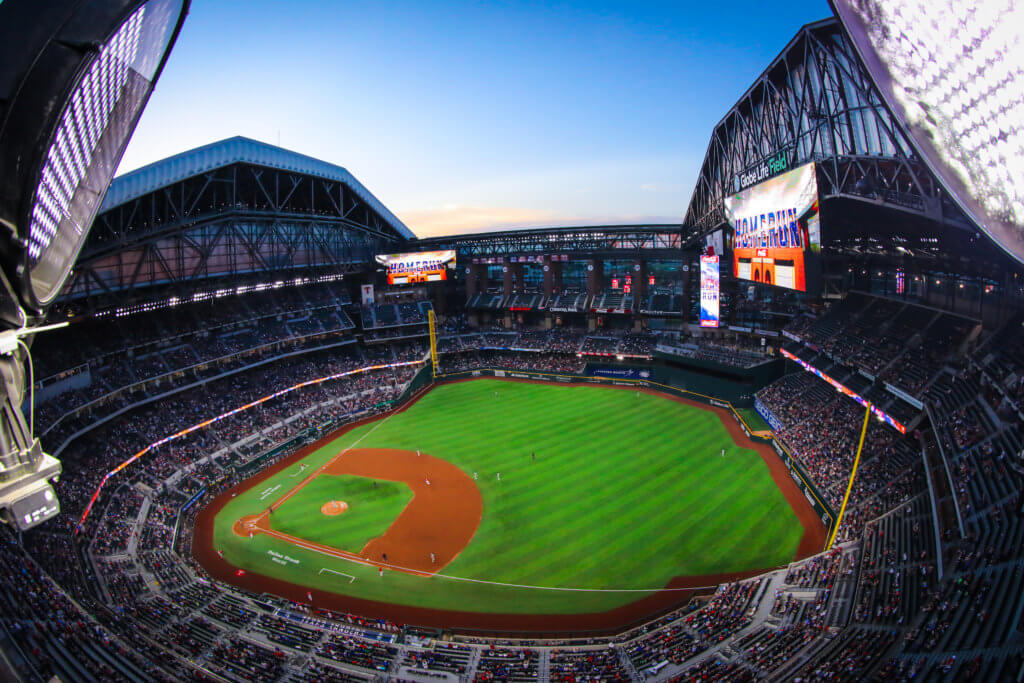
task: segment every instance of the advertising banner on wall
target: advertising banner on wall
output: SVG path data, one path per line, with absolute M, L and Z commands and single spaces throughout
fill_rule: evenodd
M 370 284 L 365 284 L 361 286 L 361 303 L 363 307 L 367 307 L 373 305 L 375 296 L 374 293 L 374 285 Z
M 702 255 L 700 263 L 700 318 L 699 323 L 700 327 L 713 328 L 719 327 L 719 301 L 720 271 L 719 256 Z
M 709 248 L 716 255 L 720 257 L 724 255 L 724 245 L 723 230 L 717 230 L 712 233 L 705 236 L 704 241 L 705 247 Z
M 382 255 L 376 255 L 376 262 L 385 266 L 387 270 L 387 283 L 391 285 L 443 281 L 447 279 L 446 267 L 450 263 L 454 263 L 456 254 L 454 250 L 435 251 Z
M 760 399 L 755 396 L 754 405 L 756 411 L 768 424 L 773 432 L 780 432 L 784 430 L 784 425 L 782 422 Z
M 821 249 L 819 208 L 815 164 L 810 162 L 724 199 L 727 218 L 733 229 L 733 272 L 736 278 L 802 291 L 808 291 L 808 260 L 818 255 Z

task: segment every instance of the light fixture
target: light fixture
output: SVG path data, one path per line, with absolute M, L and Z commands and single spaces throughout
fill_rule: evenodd
M 39 440 L 34 436 L 31 351 L 24 338 L 47 329 L 37 325 L 63 286 L 84 243 L 102 199 L 187 12 L 190 0 L 49 0 L 45 2 L 0 1 L 0 298 L 0 518 L 23 531 L 59 514 L 60 506 L 51 484 L 61 473 L 61 462 L 43 452 Z M 28 391 L 28 420 L 21 411 Z
M 57 297 L 87 236 L 104 195 L 186 13 L 189 0 L 68 0 L 50 3 L 45 12 L 31 2 L 0 3 L 0 102 L 8 103 L 0 112 L 0 221 L 9 231 L 2 249 L 6 274 L 25 308 L 30 314 L 39 314 Z
M 885 102 L 905 130 L 918 155 L 941 182 L 958 206 L 995 242 L 1018 260 L 1024 261 L 1024 96 L 1024 3 L 1014 0 L 829 0 Z

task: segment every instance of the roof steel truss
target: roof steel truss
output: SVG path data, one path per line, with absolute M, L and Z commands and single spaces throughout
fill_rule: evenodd
M 330 266 L 340 269 L 364 268 L 378 252 L 392 250 L 403 240 L 371 207 L 341 182 L 248 164 L 233 164 L 190 177 L 111 208 L 99 216 L 62 296 L 67 299 L 109 295 L 148 285 L 176 283 L 186 290 L 190 282 L 254 272 L 282 275 L 299 268 Z
M 688 243 L 725 224 L 723 199 L 738 190 L 737 176 L 784 152 L 790 168 L 812 161 L 818 162 L 820 196 L 847 196 L 886 204 L 941 220 L 951 207 L 942 201 L 939 185 L 914 156 L 906 137 L 892 117 L 835 20 L 828 20 L 805 26 L 714 129 L 684 222 L 683 237 Z M 957 211 L 950 218 L 962 220 Z

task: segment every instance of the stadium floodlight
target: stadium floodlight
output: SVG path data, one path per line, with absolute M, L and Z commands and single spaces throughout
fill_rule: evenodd
M 82 246 L 108 186 L 186 13 L 189 0 L 10 0 L 0 5 L 0 132 L 0 221 L 9 231 L 3 250 L 5 272 L 26 310 L 38 314 L 57 296 Z
M 903 125 L 917 153 L 971 220 L 1014 258 L 1024 261 L 1024 3 L 1017 0 L 829 0 L 889 109 Z
M 83 245 L 108 186 L 186 15 L 190 0 L 9 0 L 0 3 L 0 344 L 0 514 L 1 518 L 24 530 L 55 516 L 61 509 L 50 483 L 61 473 L 59 461 L 43 453 L 31 420 L 32 378 L 28 344 L 22 339 L 46 328 L 34 326 L 60 292 Z M 30 419 L 21 412 L 28 390 Z

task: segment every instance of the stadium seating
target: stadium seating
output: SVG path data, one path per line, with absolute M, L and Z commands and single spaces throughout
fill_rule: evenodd
M 255 596 L 211 580 L 190 557 L 193 509 L 182 511 L 192 497 L 229 486 L 245 463 L 285 458 L 297 437 L 347 420 L 399 395 L 416 368 L 377 371 L 303 389 L 159 447 L 109 490 L 77 536 L 70 535 L 83 506 L 105 473 L 143 447 L 200 419 L 309 378 L 397 360 L 424 361 L 424 341 L 396 342 L 393 335 L 420 332 L 428 307 L 417 301 L 374 306 L 360 342 L 344 308 L 324 302 L 328 288 L 319 294 L 270 295 L 288 314 L 226 320 L 209 345 L 178 333 L 166 319 L 157 337 L 127 319 L 114 323 L 127 336 L 60 352 L 50 364 L 65 371 L 86 365 L 92 385 L 52 392 L 36 418 L 52 426 L 43 443 L 59 445 L 66 470 L 57 487 L 67 515 L 18 539 L 6 533 L 0 568 L 6 591 L 0 623 L 18 653 L 18 670 L 69 679 L 186 680 L 208 670 L 228 679 L 363 680 L 415 671 L 426 677 L 454 675 L 477 680 L 689 680 L 721 677 L 737 680 L 943 676 L 1011 676 L 1019 673 L 1024 584 L 1024 469 L 1020 464 L 1019 384 L 992 380 L 1022 366 L 1018 331 L 1008 327 L 980 340 L 977 350 L 945 354 L 976 332 L 969 320 L 853 292 L 822 316 L 795 315 L 788 330 L 828 351 L 790 340 L 786 348 L 864 396 L 917 423 L 921 439 L 872 420 L 837 548 L 761 577 L 728 584 L 642 626 L 618 635 L 563 642 L 516 643 L 484 638 L 455 643 L 399 644 L 397 624 L 320 611 L 267 596 Z M 670 334 L 578 329 L 473 329 L 460 314 L 441 321 L 441 364 L 446 373 L 485 368 L 580 374 L 590 353 L 649 355 L 656 349 L 743 368 L 769 360 L 755 340 L 748 342 Z M 838 507 L 849 479 L 863 408 L 808 371 L 788 373 L 756 394 L 782 425 L 778 436 L 829 503 Z M 937 526 L 934 477 L 948 477 L 954 521 Z M 887 380 L 923 401 L 920 411 L 885 389 Z M 115 397 L 88 405 L 93 385 L 112 389 Z M 908 363 L 879 365 L 890 352 Z M 269 312 L 254 294 L 246 308 Z M 915 355 L 925 345 L 941 351 Z
M 851 292 L 817 320 L 804 316 L 796 318 L 784 331 L 822 354 L 805 360 L 822 371 L 823 355 L 848 367 L 863 371 L 872 382 L 888 383 L 914 397 L 920 397 L 945 364 L 958 356 L 981 327 L 977 321 L 911 303 Z M 795 352 L 801 348 L 801 343 L 789 348 Z
M 657 349 L 661 352 L 669 355 L 689 358 L 743 368 L 749 368 L 771 360 L 771 357 L 752 345 L 729 344 L 723 341 L 711 340 L 700 336 L 688 337 L 666 337 L 657 339 Z
M 585 292 L 571 288 L 566 288 L 563 292 L 554 296 L 552 301 L 548 304 L 548 310 L 555 312 L 569 312 L 574 313 L 588 310 L 587 304 L 590 299 L 589 295 Z

